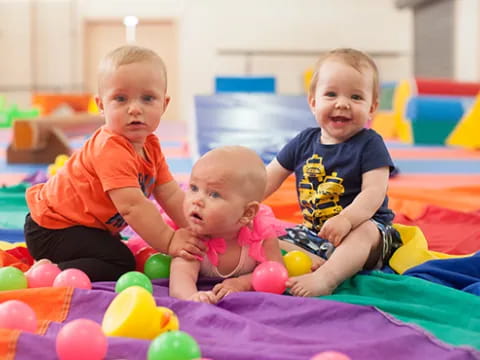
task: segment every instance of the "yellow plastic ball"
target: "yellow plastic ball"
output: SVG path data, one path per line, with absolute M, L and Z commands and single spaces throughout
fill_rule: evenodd
M 291 251 L 284 255 L 284 260 L 289 276 L 297 276 L 305 274 L 311 272 L 312 261 L 308 255 L 298 250 L 293 250 L 295 251 Z
M 69 156 L 64 154 L 59 154 L 55 159 L 55 160 L 54 164 L 58 166 L 58 167 L 62 167 L 69 158 Z
M 102 321 L 102 330 L 108 336 L 128 337 L 142 339 L 152 340 L 161 333 L 161 325 L 162 315 L 157 309 L 155 300 L 150 292 L 142 287 L 136 286 L 132 286 L 125 289 L 117 295 L 107 308 Z
M 179 322 L 178 318 L 174 312 L 170 309 L 166 307 L 157 307 L 158 311 L 162 314 L 161 331 L 161 333 L 169 331 L 172 331 L 179 330 Z
M 47 172 L 49 176 L 54 176 L 57 172 L 59 168 L 58 165 L 54 164 L 52 164 L 48 166 L 47 171 Z

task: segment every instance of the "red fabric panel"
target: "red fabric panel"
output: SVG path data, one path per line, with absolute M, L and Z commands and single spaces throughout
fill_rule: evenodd
M 433 206 L 427 206 L 423 214 L 419 217 L 415 219 L 411 219 L 404 215 L 398 214 L 394 220 L 395 223 L 420 227 L 424 234 L 428 242 L 429 249 L 436 251 L 454 255 L 467 254 L 473 253 L 480 250 L 480 211 L 472 212 L 464 212 Z

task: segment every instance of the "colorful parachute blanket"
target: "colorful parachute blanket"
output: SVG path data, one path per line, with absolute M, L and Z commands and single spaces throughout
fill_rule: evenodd
M 247 360 L 253 359 L 276 360 L 307 360 L 317 353 L 329 350 L 341 351 L 355 360 L 388 359 L 480 359 L 480 313 L 480 297 L 411 277 L 378 273 L 358 275 L 342 285 L 333 296 L 321 298 L 303 298 L 254 292 L 238 293 L 228 296 L 216 306 L 179 300 L 168 297 L 167 281 L 155 280 L 154 293 L 157 305 L 170 307 L 179 316 L 181 328 L 196 339 L 204 356 L 212 359 Z M 115 296 L 114 282 L 95 283 L 92 291 L 66 288 L 43 288 L 0 292 L 0 302 L 9 299 L 23 300 L 33 306 L 41 322 L 36 334 L 0 329 L 0 359 L 28 359 L 45 360 L 55 358 L 55 337 L 62 326 L 73 319 L 88 318 L 100 323 L 106 309 Z M 110 338 L 107 359 L 145 359 L 150 341 L 129 338 Z M 214 284 L 210 279 L 204 279 L 201 284 L 202 288 Z M 369 305 L 363 307 L 352 303 Z

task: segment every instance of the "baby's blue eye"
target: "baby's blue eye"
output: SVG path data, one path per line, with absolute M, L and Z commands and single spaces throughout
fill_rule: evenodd
M 221 197 L 219 193 L 217 192 L 211 192 L 210 195 L 212 198 L 219 198 Z
M 114 100 L 118 102 L 122 102 L 126 101 L 126 97 L 122 95 L 118 95 L 114 97 Z
M 328 92 L 327 93 L 326 91 L 325 96 L 330 97 L 335 97 L 336 95 L 336 93 L 331 91 Z
M 194 192 L 198 191 L 198 187 L 195 185 L 191 184 L 190 186 L 190 190 L 193 192 Z
M 150 95 L 146 95 L 142 97 L 142 100 L 146 102 L 150 102 L 154 100 L 154 97 Z
M 353 95 L 350 97 L 354 100 L 362 100 L 362 97 L 359 95 Z

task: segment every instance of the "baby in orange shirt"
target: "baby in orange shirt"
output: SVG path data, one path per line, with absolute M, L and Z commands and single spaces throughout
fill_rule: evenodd
M 75 152 L 60 171 L 45 183 L 36 185 L 27 190 L 26 199 L 30 212 L 26 218 L 24 230 L 27 247 L 35 260 L 44 259 L 57 263 L 61 269 L 76 268 L 84 271 L 92 281 L 114 281 L 124 273 L 135 269 L 135 259 L 130 251 L 121 240 L 119 233 L 128 224 L 150 245 L 161 252 L 194 260 L 203 253 L 207 246 L 183 226 L 188 226 L 181 207 L 185 195 L 173 178 L 165 159 L 158 139 L 153 133 L 157 128 L 170 100 L 167 94 L 167 77 L 164 63 L 156 53 L 146 48 L 128 45 L 113 50 L 101 61 L 99 69 L 99 93 L 96 99 L 98 107 L 105 118 L 105 124 L 90 137 L 79 151 Z M 174 231 L 166 224 L 154 204 L 148 199 L 151 194 L 181 229 Z

